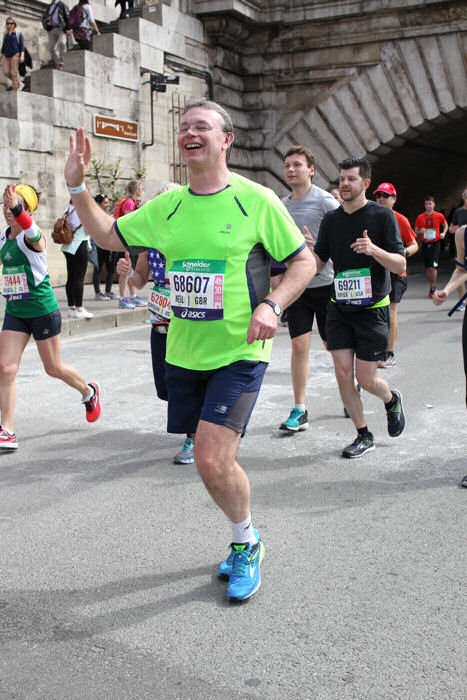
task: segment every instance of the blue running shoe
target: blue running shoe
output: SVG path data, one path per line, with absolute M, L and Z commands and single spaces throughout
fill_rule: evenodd
M 229 580 L 232 573 L 233 563 L 234 556 L 236 551 L 234 548 L 234 543 L 230 544 L 231 551 L 229 555 L 225 561 L 221 562 L 218 569 L 218 577 L 224 580 Z M 255 528 L 253 531 L 257 542 L 260 539 L 258 531 Z
M 232 573 L 230 577 L 227 592 L 227 597 L 231 600 L 235 600 L 240 601 L 248 599 L 258 591 L 261 582 L 260 571 L 260 565 L 264 557 L 265 548 L 260 539 L 255 544 L 233 544 L 234 552 L 232 567 Z
M 130 302 L 135 305 L 133 306 L 140 307 L 146 307 L 147 303 L 142 300 L 138 295 L 136 295 L 130 297 Z
M 303 411 L 297 408 L 293 408 L 287 420 L 280 425 L 280 430 L 288 431 L 293 432 L 306 430 L 308 427 L 308 415 L 307 410 Z
M 119 301 L 118 308 L 123 309 L 133 309 L 135 308 L 135 304 L 131 302 L 128 298 L 124 297 L 122 297 Z

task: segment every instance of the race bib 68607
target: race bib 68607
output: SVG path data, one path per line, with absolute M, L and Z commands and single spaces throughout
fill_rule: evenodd
M 223 318 L 224 309 L 223 298 L 226 261 L 220 260 L 190 259 L 174 261 L 169 272 L 171 295 L 171 308 L 174 316 L 184 319 L 202 321 L 218 320 Z

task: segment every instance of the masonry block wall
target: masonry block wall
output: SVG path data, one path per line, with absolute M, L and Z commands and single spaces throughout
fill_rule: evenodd
M 4 92 L 0 92 L 0 189 L 10 182 L 27 181 L 42 193 L 36 220 L 49 240 L 49 267 L 53 284 L 63 284 L 66 278 L 64 258 L 59 247 L 52 242 L 50 235 L 55 219 L 63 213 L 69 200 L 62 172 L 69 147 L 69 137 L 79 126 L 84 126 L 92 142 L 93 157 L 104 162 L 121 161 L 122 171 L 128 180 L 136 167 L 147 167 L 148 177 L 145 183 L 145 199 L 153 196 L 161 182 L 173 179 L 174 141 L 173 101 L 181 104 L 190 97 L 207 95 L 207 83 L 203 77 L 184 73 L 183 66 L 196 67 L 199 73 L 208 70 L 208 50 L 205 44 L 203 25 L 199 20 L 177 8 L 176 4 L 157 3 L 142 10 L 142 16 L 117 21 L 114 32 L 93 37 L 93 52 L 74 49 L 65 53 L 64 72 L 48 68 L 39 69 L 39 62 L 49 61 L 46 34 L 37 22 L 17 20 L 35 64 L 30 76 L 30 92 L 5 91 L 8 81 L 3 77 Z M 96 114 L 138 122 L 140 138 L 137 143 L 93 136 L 93 119 Z M 154 145 L 143 149 L 142 143 L 152 141 L 150 105 L 151 95 L 146 70 L 164 74 L 174 74 L 174 70 L 166 65 L 166 57 L 179 65 L 180 85 L 167 87 L 167 93 L 154 93 Z M 108 22 L 115 19 L 116 9 L 96 1 L 93 6 L 96 19 Z M 7 17 L 0 15 L 0 25 Z

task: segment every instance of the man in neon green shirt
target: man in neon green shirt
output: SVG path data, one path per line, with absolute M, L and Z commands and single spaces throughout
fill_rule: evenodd
M 228 114 L 216 103 L 201 99 L 186 106 L 179 129 L 178 147 L 188 169 L 189 186 L 164 194 L 116 222 L 98 207 L 84 185 L 86 169 L 91 156 L 90 142 L 81 128 L 70 140 L 70 153 L 65 169 L 65 178 L 81 221 L 100 247 L 112 250 L 128 249 L 133 253 L 155 247 L 165 255 L 170 279 L 172 316 L 167 345 L 168 431 L 180 433 L 196 432 L 195 463 L 210 494 L 226 515 L 232 528 L 232 541 L 230 556 L 219 566 L 218 575 L 229 580 L 228 598 L 243 600 L 255 594 L 260 587 L 260 565 L 265 548 L 251 521 L 249 479 L 236 460 L 237 448 L 254 406 L 270 354 L 271 344 L 282 310 L 298 296 L 315 273 L 316 266 L 299 230 L 278 198 L 269 190 L 229 171 L 226 159 L 234 138 L 232 123 Z M 280 286 L 270 293 L 269 277 L 269 256 L 289 264 Z

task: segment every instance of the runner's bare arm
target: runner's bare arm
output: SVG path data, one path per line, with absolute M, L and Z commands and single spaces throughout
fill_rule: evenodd
M 355 253 L 364 255 L 371 256 L 384 267 L 393 273 L 399 275 L 404 273 L 406 269 L 406 258 L 402 255 L 398 253 L 391 253 L 373 244 L 368 234 L 367 230 L 365 230 L 360 238 L 357 238 L 350 246 L 354 251 Z
M 467 270 L 462 268 L 464 267 L 456 266 L 448 282 L 442 290 L 436 290 L 433 296 L 433 303 L 437 306 L 441 305 L 447 298 L 449 294 L 459 288 L 463 283 L 467 281 Z M 462 266 L 464 263 L 465 252 L 464 237 L 464 233 L 467 226 L 457 227 L 455 236 L 457 256 L 456 254 L 456 259 Z
M 287 269 L 280 283 L 266 298 L 276 303 L 283 309 L 289 305 L 302 293 L 306 286 L 316 273 L 316 264 L 312 255 L 308 248 L 304 248 L 289 261 Z M 259 304 L 252 315 L 247 333 L 247 343 L 250 344 L 258 340 L 264 340 L 273 337 L 277 330 L 278 318 L 273 309 L 268 304 Z
M 322 261 L 319 257 L 314 251 L 314 243 L 312 235 L 305 224 L 303 228 L 304 232 L 305 239 L 307 246 L 312 253 L 315 260 L 316 267 L 319 274 L 324 268 L 326 263 Z
M 104 249 L 117 251 L 124 250 L 124 246 L 115 231 L 113 217 L 105 213 L 94 200 L 89 191 L 86 189 L 79 193 L 71 194 L 71 198 L 79 218 L 86 232 L 92 236 L 98 246 Z M 70 134 L 70 148 L 64 171 L 66 184 L 70 187 L 78 187 L 83 183 L 91 156 L 91 144 L 83 128 L 79 128 L 76 133 L 76 143 L 74 136 Z
M 148 256 L 147 251 L 139 253 L 133 276 L 131 278 L 132 282 L 136 288 L 141 289 L 146 285 L 149 277 L 150 267 L 148 261 Z M 116 272 L 120 275 L 126 275 L 130 274 L 132 268 L 129 254 L 127 250 L 125 253 L 125 257 L 118 260 L 116 267 Z

